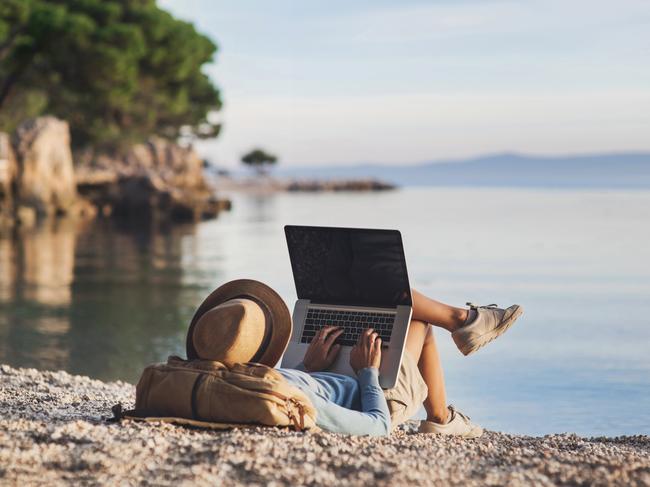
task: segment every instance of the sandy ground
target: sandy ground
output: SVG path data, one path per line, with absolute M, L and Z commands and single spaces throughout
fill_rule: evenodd
M 587 439 L 572 435 L 554 435 L 530 437 L 488 432 L 479 440 L 465 440 L 417 434 L 405 429 L 385 438 L 353 437 L 323 433 L 300 433 L 270 428 L 220 432 L 189 429 L 168 425 L 127 422 L 113 424 L 103 421 L 110 413 L 110 407 L 117 402 L 132 407 L 134 386 L 122 382 L 106 383 L 61 372 L 44 372 L 0 366 L 0 485 L 228 485 L 627 485 L 650 485 L 650 436 Z

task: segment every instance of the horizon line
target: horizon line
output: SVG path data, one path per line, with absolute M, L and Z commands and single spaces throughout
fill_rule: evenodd
M 438 164 L 458 164 L 502 157 L 508 157 L 535 160 L 546 159 L 552 160 L 569 159 L 580 159 L 592 157 L 647 156 L 650 158 L 650 148 L 646 150 L 617 150 L 598 152 L 585 152 L 569 153 L 545 154 L 515 151 L 488 152 L 466 157 L 456 157 L 422 160 L 414 162 L 397 163 L 393 162 L 370 162 L 326 163 L 307 164 L 295 163 L 282 163 L 280 158 L 278 162 L 278 170 L 285 168 L 307 168 L 312 169 L 325 167 L 330 168 L 363 167 L 379 166 L 384 167 L 411 167 Z M 227 166 L 221 165 L 212 165 L 216 168 L 227 168 Z M 236 167 L 241 167 L 239 163 Z

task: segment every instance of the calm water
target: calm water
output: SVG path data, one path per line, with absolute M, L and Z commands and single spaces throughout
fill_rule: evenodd
M 234 195 L 234 210 L 209 223 L 156 231 L 121 229 L 103 222 L 82 226 L 67 223 L 0 240 L 0 362 L 44 369 L 61 369 L 98 378 L 136 380 L 144 364 L 166 358 L 169 353 L 184 353 L 185 328 L 196 306 L 209 291 L 227 280 L 243 277 L 257 278 L 275 287 L 291 306 L 295 297 L 282 226 L 287 223 L 398 228 L 403 232 L 412 286 L 454 305 L 468 301 L 525 305 L 526 315 L 504 336 L 472 357 L 463 357 L 442 329 L 437 335 L 445 369 L 450 400 L 487 428 L 517 433 L 541 434 L 566 431 L 589 435 L 650 434 L 650 192 L 632 192 L 413 188 L 385 194 L 284 194 L 260 196 Z

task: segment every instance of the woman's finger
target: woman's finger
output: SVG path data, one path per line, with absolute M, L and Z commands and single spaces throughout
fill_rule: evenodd
M 373 332 L 373 329 L 369 328 L 367 329 L 366 329 L 359 335 L 358 340 L 358 344 L 362 345 L 363 344 L 367 343 L 367 339 L 369 335 Z
M 344 331 L 342 328 L 338 328 L 329 333 L 329 334 L 325 340 L 325 344 L 326 348 L 328 348 L 332 346 L 335 341 Z
M 367 335 L 366 339 L 366 343 L 367 343 L 370 349 L 372 349 L 372 347 L 378 335 L 377 333 L 373 332 L 372 331 Z
M 327 333 L 327 327 L 324 327 L 320 329 L 317 336 L 319 341 L 321 341 L 321 342 L 325 340 Z
M 331 347 L 327 353 L 327 359 L 330 364 L 334 361 L 339 352 L 341 348 L 340 344 L 335 344 L 335 345 Z
M 322 329 L 318 331 L 317 331 L 311 342 L 312 344 L 321 340 Z
M 361 333 L 360 333 L 357 339 L 356 345 L 354 346 L 359 347 L 360 347 L 363 345 L 365 337 L 365 331 Z
M 323 340 L 325 340 L 330 333 L 336 329 L 338 328 L 336 327 L 331 325 L 327 325 L 320 330 L 321 338 Z
M 381 350 L 382 340 L 379 336 L 374 342 L 373 347 L 373 357 L 378 357 L 380 360 L 381 354 Z

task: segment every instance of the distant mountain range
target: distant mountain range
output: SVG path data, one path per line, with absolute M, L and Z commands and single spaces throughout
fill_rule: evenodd
M 280 167 L 273 171 L 276 176 L 303 179 L 342 179 L 375 178 L 404 186 L 495 186 L 518 187 L 629 188 L 650 188 L 650 153 L 619 153 L 573 156 L 533 156 L 505 153 L 461 160 L 433 161 L 419 164 L 397 165 L 364 164 L 340 166 Z

